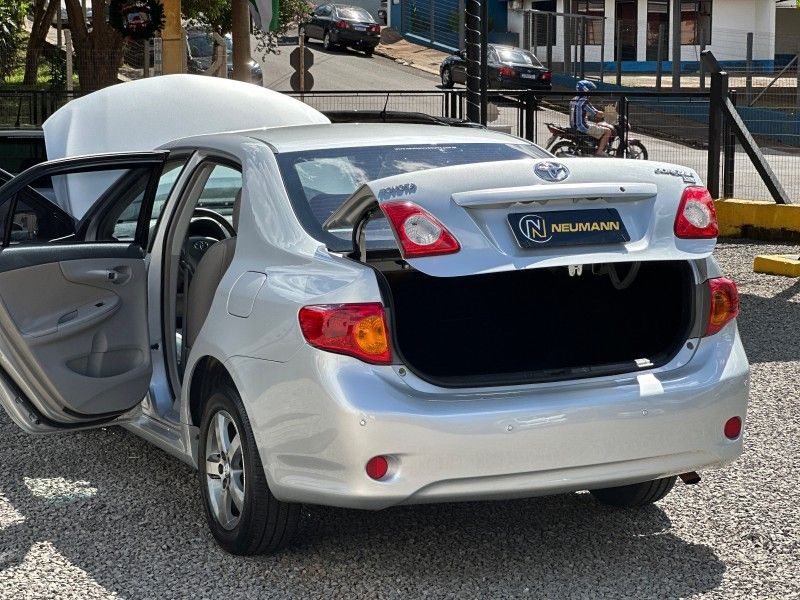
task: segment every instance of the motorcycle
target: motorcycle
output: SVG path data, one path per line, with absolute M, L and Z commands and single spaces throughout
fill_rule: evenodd
M 547 150 L 557 157 L 592 156 L 596 155 L 598 140 L 573 128 L 561 126 L 553 123 L 545 123 L 551 134 L 546 146 Z M 622 152 L 620 154 L 620 146 L 622 138 L 620 135 L 619 124 L 613 126 L 613 133 L 603 154 L 609 157 L 621 156 L 625 158 L 647 160 L 649 154 L 643 143 L 637 139 L 629 139 Z M 626 128 L 630 131 L 630 126 L 626 124 Z

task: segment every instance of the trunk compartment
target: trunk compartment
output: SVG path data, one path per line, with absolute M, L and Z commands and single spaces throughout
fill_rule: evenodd
M 696 315 L 696 283 L 689 261 L 655 261 L 610 265 L 584 265 L 582 275 L 570 276 L 566 267 L 543 268 L 456 277 L 435 277 L 390 261 L 376 265 L 385 277 L 395 348 L 403 362 L 417 375 L 432 383 L 447 387 L 466 387 L 515 384 L 572 379 L 653 368 L 668 363 L 688 338 Z M 630 269 L 638 269 L 625 287 L 625 281 Z M 616 269 L 617 287 L 607 269 Z

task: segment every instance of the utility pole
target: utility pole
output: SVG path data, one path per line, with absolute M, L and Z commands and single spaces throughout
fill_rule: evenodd
M 480 0 L 480 116 L 480 124 L 487 125 L 488 96 L 487 92 L 488 86 L 488 0 Z
M 161 32 L 162 52 L 162 74 L 178 74 L 184 72 L 184 59 L 186 51 L 184 47 L 181 23 L 181 0 L 162 0 L 165 16 L 165 25 Z
M 233 52 L 233 79 L 250 83 L 251 77 L 250 69 L 248 64 L 250 57 L 250 14 L 247 0 L 232 0 L 232 30 Z
M 672 5 L 672 25 L 673 29 L 672 42 L 672 91 L 680 91 L 681 85 L 681 0 L 673 0 Z
M 466 42 L 466 97 L 467 119 L 475 123 L 480 123 L 481 117 L 480 36 L 480 22 L 481 0 L 466 0 L 466 18 L 465 22 Z

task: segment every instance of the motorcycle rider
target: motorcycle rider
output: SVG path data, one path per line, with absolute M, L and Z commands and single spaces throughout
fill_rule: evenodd
M 593 82 L 586 80 L 580 80 L 576 86 L 577 96 L 570 101 L 570 126 L 583 134 L 587 134 L 598 141 L 596 156 L 602 156 L 614 131 L 613 126 L 602 121 L 603 112 L 595 108 L 589 101 L 586 92 L 595 90 L 596 86 Z

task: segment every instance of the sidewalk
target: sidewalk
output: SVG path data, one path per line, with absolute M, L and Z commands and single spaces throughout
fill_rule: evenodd
M 391 59 L 398 63 L 416 68 L 434 75 L 439 76 L 439 67 L 441 63 L 448 54 L 444 52 L 415 44 L 405 39 L 396 31 L 390 28 L 384 28 L 381 33 L 381 42 L 375 49 L 375 54 Z

